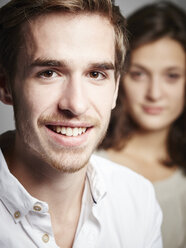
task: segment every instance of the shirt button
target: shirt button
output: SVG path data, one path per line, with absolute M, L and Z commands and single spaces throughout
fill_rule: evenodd
M 33 208 L 35 211 L 41 211 L 41 209 L 42 209 L 40 205 L 36 204 L 38 205 L 34 205 Z
M 42 237 L 43 242 L 46 243 L 49 241 L 49 235 L 48 234 L 44 234 Z
M 16 219 L 20 217 L 20 212 L 18 211 L 17 210 L 14 214 L 14 216 Z

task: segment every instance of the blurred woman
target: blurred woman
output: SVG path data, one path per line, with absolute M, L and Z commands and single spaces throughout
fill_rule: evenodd
M 186 96 L 186 14 L 181 9 L 169 2 L 159 2 L 144 7 L 138 10 L 128 18 L 128 24 L 130 48 L 127 54 L 127 68 L 121 80 L 117 105 L 112 114 L 111 121 L 106 138 L 101 145 L 98 153 L 116 162 L 127 166 L 152 181 L 156 192 L 157 198 L 162 209 L 164 218 L 162 226 L 163 242 L 165 248 L 186 248 L 186 178 L 184 174 L 186 170 Z

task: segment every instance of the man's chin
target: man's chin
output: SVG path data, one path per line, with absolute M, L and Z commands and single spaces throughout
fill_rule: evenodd
M 80 166 L 68 166 L 60 165 L 56 163 L 55 164 L 51 164 L 52 167 L 58 171 L 62 173 L 72 174 L 77 172 L 81 170 L 82 169 L 87 165 L 88 161 L 87 162 L 83 164 Z
M 85 150 L 83 148 L 83 151 L 79 151 L 81 150 L 74 152 L 76 151 L 70 152 L 63 152 L 63 154 L 56 156 L 54 154 L 48 153 L 51 155 L 49 156 L 43 156 L 43 158 L 42 159 L 51 167 L 55 169 L 60 172 L 67 173 L 74 173 L 79 171 L 85 167 L 88 163 L 92 152 L 90 152 L 85 154 Z

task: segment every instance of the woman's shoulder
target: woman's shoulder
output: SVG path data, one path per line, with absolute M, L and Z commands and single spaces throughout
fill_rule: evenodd
M 184 173 L 183 173 L 181 169 L 177 169 L 174 173 L 173 175 L 166 179 L 153 183 L 156 194 L 158 199 L 160 203 L 163 202 L 178 201 L 181 203 L 184 199 L 186 205 L 186 177 Z

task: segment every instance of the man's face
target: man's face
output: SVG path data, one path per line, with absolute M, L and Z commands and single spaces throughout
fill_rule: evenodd
M 115 106 L 115 102 L 117 93 L 117 83 L 115 79 L 114 69 L 115 63 L 115 39 L 113 27 L 106 18 L 98 15 L 88 14 L 83 14 L 75 15 L 60 13 L 56 13 L 40 17 L 32 21 L 27 28 L 26 45 L 21 51 L 18 60 L 18 68 L 13 90 L 13 96 L 17 134 L 17 143 L 23 144 L 32 155 L 37 157 L 43 161 L 60 170 L 66 172 L 71 172 L 76 171 L 86 165 L 90 156 L 104 136 L 109 122 L 111 109 Z

